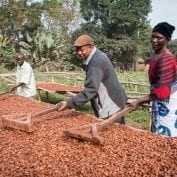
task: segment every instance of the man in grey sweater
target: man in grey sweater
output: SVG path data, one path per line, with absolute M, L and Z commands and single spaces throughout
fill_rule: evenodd
M 90 101 L 93 109 L 96 116 L 102 119 L 106 119 L 115 113 L 121 110 L 125 105 L 127 101 L 127 97 L 125 92 L 122 87 L 117 77 L 112 64 L 106 54 L 101 51 L 95 47 L 93 43 L 93 39 L 88 35 L 81 35 L 75 40 L 74 45 L 78 56 L 83 62 L 84 69 L 86 73 L 86 77 L 84 83 L 84 91 L 79 93 L 75 96 L 71 98 L 67 101 L 62 101 L 57 104 L 59 107 L 59 111 L 68 108 L 74 108 L 80 106 L 89 101 Z M 117 120 L 118 123 L 125 123 L 124 118 Z

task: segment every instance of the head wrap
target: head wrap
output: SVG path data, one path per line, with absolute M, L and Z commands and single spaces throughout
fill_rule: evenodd
M 166 37 L 168 41 L 171 39 L 172 34 L 175 29 L 175 27 L 166 22 L 160 22 L 162 23 L 158 23 L 153 29 L 152 32 L 157 32 L 161 34 Z

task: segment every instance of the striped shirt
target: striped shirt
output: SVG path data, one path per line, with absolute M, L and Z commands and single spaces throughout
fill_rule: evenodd
M 176 82 L 176 68 L 177 70 L 176 63 L 176 59 L 172 53 L 168 51 L 165 52 L 156 56 L 152 58 L 150 62 L 149 73 L 149 77 L 150 83 L 152 87 L 151 92 L 151 96 L 152 96 L 158 99 L 168 99 L 171 93 L 170 91 L 171 87 L 171 85 L 175 80 Z

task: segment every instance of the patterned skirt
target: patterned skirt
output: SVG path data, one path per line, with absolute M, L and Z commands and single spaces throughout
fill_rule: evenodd
M 152 116 L 151 114 L 152 120 L 152 132 L 163 135 L 171 137 L 177 137 L 177 82 L 176 82 L 172 85 L 171 90 L 171 94 L 168 104 L 167 102 L 159 101 L 153 101 L 152 104 Z

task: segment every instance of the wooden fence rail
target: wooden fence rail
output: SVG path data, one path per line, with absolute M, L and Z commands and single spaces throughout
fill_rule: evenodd
M 41 72 L 43 73 L 38 72 L 36 73 L 35 74 L 36 80 L 39 81 L 57 83 L 63 83 L 68 85 L 79 86 L 83 86 L 84 76 L 85 76 L 84 73 L 66 72 Z M 149 90 L 149 84 L 146 82 L 141 82 L 137 81 L 133 82 L 125 81 L 120 81 L 125 90 L 129 97 L 140 97 L 143 95 L 147 95 Z M 15 84 L 16 80 L 15 77 L 15 73 L 11 73 L 9 74 L 0 74 L 0 79 L 3 80 L 9 84 L 7 85 L 11 85 Z

